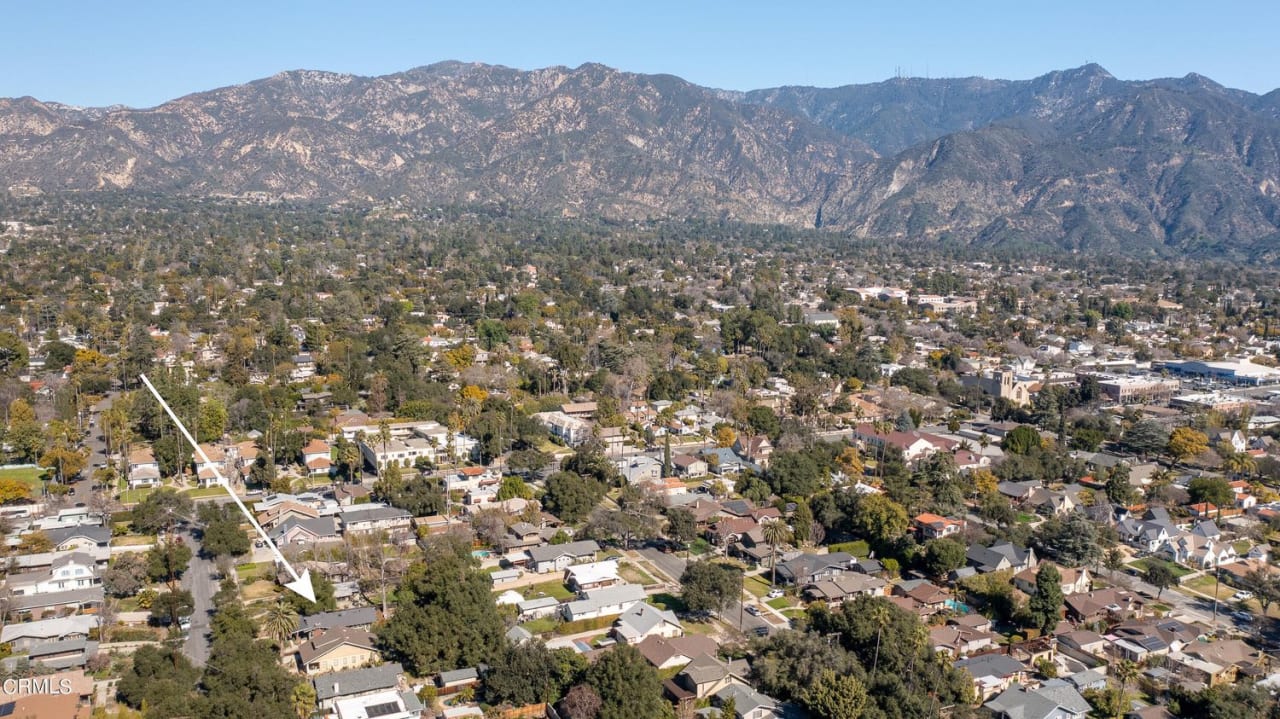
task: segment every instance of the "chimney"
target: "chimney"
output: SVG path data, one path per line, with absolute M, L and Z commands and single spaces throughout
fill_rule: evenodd
M 333 684 L 333 691 L 335 696 L 340 696 L 340 684 L 336 680 Z

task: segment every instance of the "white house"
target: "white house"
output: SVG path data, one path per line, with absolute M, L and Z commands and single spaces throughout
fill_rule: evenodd
M 586 592 L 583 599 L 572 601 L 562 605 L 562 615 L 567 622 L 622 614 L 636 604 L 645 601 L 646 594 L 642 586 L 631 584 L 620 584 Z
M 7 585 L 13 595 L 19 596 L 52 593 L 93 587 L 101 583 L 97 570 L 97 565 L 91 556 L 80 552 L 72 552 L 53 561 L 52 566 L 48 570 L 12 575 L 7 578 Z

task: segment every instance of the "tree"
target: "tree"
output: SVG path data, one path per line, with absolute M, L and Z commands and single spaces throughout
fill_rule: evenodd
M 221 606 L 213 618 L 213 641 L 201 681 L 204 696 L 193 714 L 200 719 L 230 719 L 234 717 L 285 717 L 297 715 L 298 705 L 295 687 L 302 682 L 288 673 L 280 662 L 278 650 L 272 643 L 255 639 L 252 622 L 245 615 L 243 605 L 234 600 Z
M 1113 547 L 1107 550 L 1103 558 L 1103 566 L 1107 569 L 1110 576 L 1114 577 L 1114 572 L 1124 567 L 1125 554 L 1117 547 Z
M 681 577 L 684 603 L 689 611 L 695 613 L 713 612 L 722 613 L 736 600 L 741 597 L 742 577 L 739 569 L 731 565 L 708 561 L 694 561 L 688 563 Z
M 545 702 L 552 702 L 563 695 L 568 686 L 580 676 L 587 663 L 578 653 L 570 649 L 551 650 L 539 641 L 504 646 L 489 663 L 489 668 L 483 679 L 483 696 L 485 703 L 495 706 L 512 706 L 519 707 Z
M 249 537 L 241 527 L 240 513 L 230 506 L 207 503 L 201 506 L 199 514 L 201 521 L 204 525 L 201 550 L 205 556 L 241 556 L 250 552 L 251 544 Z
M 690 510 L 680 507 L 675 507 L 667 510 L 666 514 L 667 522 L 666 533 L 675 541 L 685 546 L 697 538 L 697 529 L 696 518 Z
M 542 499 L 547 510 L 566 522 L 576 522 L 588 514 L 603 497 L 606 489 L 599 481 L 568 471 L 561 471 L 553 474 L 545 480 L 546 491 Z
M 966 559 L 966 546 L 950 538 L 933 539 L 926 543 L 925 550 L 921 563 L 921 567 L 930 577 L 943 577 L 951 571 L 964 566 Z
M 1154 455 L 1165 451 L 1171 435 L 1165 427 L 1154 420 L 1148 419 L 1142 419 L 1132 425 L 1123 435 L 1120 443 L 1122 447 L 1143 456 Z
M 865 494 L 857 499 L 854 510 L 848 517 L 848 521 L 854 532 L 866 537 L 876 544 L 882 545 L 902 535 L 910 524 L 905 508 L 882 494 Z
M 1001 447 L 1006 451 L 1025 456 L 1030 455 L 1041 447 L 1041 438 L 1035 428 L 1028 425 L 1020 425 L 1007 433 L 1001 443 Z
M 1028 609 L 1034 624 L 1044 634 L 1050 633 L 1060 620 L 1064 598 L 1061 584 L 1062 580 L 1061 574 L 1055 565 L 1046 562 L 1041 565 L 1036 574 L 1036 588 L 1028 602 Z
M 1193 503 L 1209 503 L 1220 509 L 1224 507 L 1229 507 L 1234 505 L 1235 494 L 1229 483 L 1222 477 L 1195 477 L 1187 484 L 1187 491 Z
M 1152 561 L 1148 565 L 1143 574 L 1144 581 L 1158 588 L 1157 599 L 1161 598 L 1164 590 L 1176 584 L 1176 578 L 1171 569 L 1162 562 Z
M 26 483 L 16 479 L 8 478 L 2 478 L 0 481 L 0 504 L 11 504 L 23 500 L 29 499 L 30 495 L 30 486 Z
M 207 397 L 201 404 L 197 424 L 197 442 L 212 442 L 221 438 L 226 431 L 228 420 L 228 412 L 226 407 L 217 397 Z
M 1208 439 L 1205 434 L 1191 427 L 1183 426 L 1174 429 L 1169 437 L 1166 450 L 1173 459 L 1178 462 L 1185 462 L 1198 456 L 1208 450 Z
M 295 684 L 291 694 L 291 702 L 297 719 L 307 719 L 313 715 L 316 710 L 318 697 L 314 687 L 309 681 L 302 681 Z
M 11 332 L 0 332 L 0 378 L 11 378 L 20 375 L 27 367 L 29 355 L 26 344 L 16 335 Z
M 132 510 L 132 529 L 145 534 L 152 534 L 171 528 L 176 524 L 184 522 L 192 515 L 192 502 L 190 498 L 180 494 L 174 488 L 164 487 L 151 493 Z
M 588 684 L 579 684 L 570 688 L 564 697 L 557 706 L 562 716 L 566 719 L 597 719 L 602 708 L 603 704 L 600 697 L 594 689 Z
M 717 448 L 730 448 L 735 442 L 737 437 L 735 431 L 729 425 L 722 425 L 715 430 L 715 443 Z
M 800 700 L 808 689 L 816 684 L 819 676 L 825 671 L 832 671 L 838 675 L 851 676 L 861 680 L 865 679 L 865 672 L 855 657 L 841 645 L 812 632 L 788 631 L 773 633 L 752 643 L 752 648 L 755 658 L 751 664 L 752 679 L 763 693 L 783 701 Z
M 172 588 L 176 586 L 177 581 L 186 570 L 192 557 L 192 551 L 186 544 L 176 541 L 163 541 L 154 545 L 146 554 L 148 576 L 153 581 L 161 581 L 168 582 Z
M 1127 507 L 1138 501 L 1140 495 L 1137 490 L 1131 483 L 1128 465 L 1124 464 L 1119 464 L 1108 470 L 1105 489 L 1108 500 L 1117 505 Z
M 778 546 L 793 540 L 791 529 L 779 519 L 761 525 L 761 532 L 764 539 L 769 545 L 771 557 L 770 566 L 770 585 L 776 585 L 776 559 Z
M 839 675 L 829 668 L 819 674 L 815 683 L 802 694 L 802 703 L 813 716 L 825 719 L 857 719 L 861 717 L 867 701 L 867 690 L 863 683 L 853 676 Z
M 1103 555 L 1097 525 L 1081 512 L 1075 511 L 1063 517 L 1055 516 L 1046 520 L 1037 528 L 1033 537 L 1033 542 L 1040 551 L 1063 565 L 1073 567 L 1089 565 L 1096 565 Z
M 115 557 L 108 568 L 102 572 L 103 589 L 108 595 L 120 598 L 132 596 L 144 587 L 148 576 L 148 561 L 145 556 L 134 552 L 126 552 Z
M 65 484 L 68 478 L 78 475 L 87 465 L 87 454 L 85 450 L 72 447 L 66 439 L 60 438 L 45 450 L 38 460 L 39 465 L 54 470 L 57 482 Z
M 469 666 L 492 659 L 502 645 L 505 626 L 494 602 L 488 575 L 480 572 L 467 544 L 445 535 L 435 539 L 424 549 L 424 560 L 410 566 L 395 595 L 396 613 L 377 632 L 380 643 L 387 655 L 402 663 L 412 673 L 420 676 L 452 667 Z
M 53 542 L 43 530 L 34 530 L 21 535 L 17 548 L 17 554 L 38 554 L 52 551 L 53 547 Z
M 283 648 L 288 640 L 298 628 L 299 622 L 299 615 L 291 606 L 282 602 L 278 602 L 269 606 L 262 619 L 262 627 L 267 636 Z
M 781 421 L 771 407 L 760 405 L 749 408 L 746 418 L 747 423 L 753 432 L 767 436 L 772 440 L 776 440 L 781 433 Z
M 316 598 L 316 602 L 309 601 L 296 592 L 286 592 L 285 597 L 285 602 L 301 615 L 308 616 L 337 609 L 334 584 L 326 577 L 312 573 L 311 579 Z
M 152 619 L 170 626 L 176 625 L 181 617 L 189 616 L 194 610 L 194 600 L 190 591 L 184 590 L 177 590 L 158 594 L 152 603 L 150 614 Z
M 670 708 L 663 698 L 661 682 L 656 671 L 633 645 L 620 644 L 599 659 L 586 670 L 585 682 L 594 689 L 601 701 L 598 719 L 661 719 L 666 716 Z
M 124 704 L 135 709 L 146 707 L 149 716 L 167 717 L 188 716 L 200 673 L 181 652 L 178 648 L 149 645 L 142 645 L 132 654 L 129 668 L 125 670 L 116 686 L 117 695 Z
M 511 498 L 532 499 L 533 495 L 532 489 L 519 476 L 507 475 L 502 478 L 497 495 L 498 501 L 504 501 Z

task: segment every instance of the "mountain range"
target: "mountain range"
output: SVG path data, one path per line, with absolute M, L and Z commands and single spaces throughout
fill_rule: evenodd
M 1227 88 L 1200 76 L 1122 82 L 1095 64 L 1024 80 L 902 78 L 837 88 L 783 87 L 741 93 L 704 88 L 669 75 L 638 75 L 595 64 L 524 71 L 499 66 L 445 62 L 376 78 L 303 70 L 178 98 L 153 108 L 79 108 L 28 98 L 0 99 L 0 187 L 18 194 L 123 189 L 188 196 L 285 198 L 325 202 L 501 205 L 544 213 L 630 219 L 692 216 L 822 227 L 861 238 L 991 245 L 1015 244 L 1076 250 L 1280 260 L 1280 89 L 1262 96 Z

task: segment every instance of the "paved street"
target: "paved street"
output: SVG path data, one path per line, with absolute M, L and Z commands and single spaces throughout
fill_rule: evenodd
M 195 607 L 188 636 L 183 645 L 183 653 L 197 666 L 203 666 L 209 657 L 209 643 L 208 634 L 210 623 L 210 615 L 213 609 L 212 597 L 218 586 L 213 577 L 216 570 L 214 560 L 202 558 L 199 554 L 200 546 L 197 540 L 189 533 L 184 533 L 183 538 L 195 553 L 189 567 L 182 580 L 182 587 L 192 592 Z

